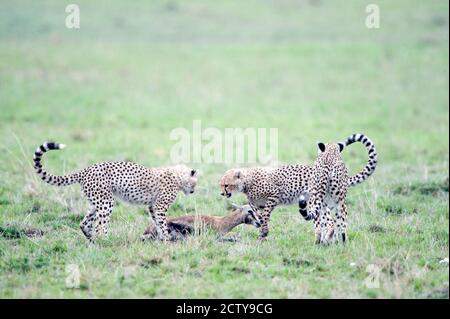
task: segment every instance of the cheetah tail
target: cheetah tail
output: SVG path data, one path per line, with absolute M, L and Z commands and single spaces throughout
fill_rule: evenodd
M 52 142 L 46 142 L 39 146 L 36 150 L 33 158 L 35 171 L 40 177 L 44 181 L 52 185 L 61 186 L 65 186 L 73 184 L 79 181 L 79 173 L 71 174 L 63 176 L 58 176 L 50 174 L 45 171 L 42 166 L 41 160 L 44 153 L 50 150 L 54 150 L 63 149 L 66 145 Z
M 362 134 L 354 134 L 348 138 L 344 144 L 347 146 L 352 144 L 356 142 L 360 142 L 367 148 L 368 154 L 369 159 L 367 164 L 362 171 L 355 175 L 350 177 L 348 181 L 348 187 L 354 186 L 361 183 L 371 176 L 374 172 L 376 168 L 378 161 L 376 149 L 374 143 L 366 136 Z

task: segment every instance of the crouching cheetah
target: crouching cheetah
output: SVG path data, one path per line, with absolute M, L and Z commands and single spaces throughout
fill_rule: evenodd
M 259 217 L 261 224 L 259 240 L 263 240 L 267 238 L 271 213 L 276 206 L 283 205 L 299 204 L 301 214 L 308 220 L 313 218 L 315 222 L 316 234 L 320 234 L 318 242 L 323 237 L 320 231 L 321 224 L 317 210 L 324 210 L 329 213 L 322 214 L 323 218 L 328 219 L 325 226 L 332 228 L 333 222 L 329 214 L 333 207 L 328 207 L 329 201 L 325 195 L 331 191 L 340 195 L 343 191 L 333 184 L 333 188 L 318 188 L 319 183 L 315 182 L 324 174 L 317 164 L 313 166 L 301 165 L 289 165 L 277 167 L 265 167 L 230 169 L 220 178 L 221 195 L 231 197 L 234 192 L 241 192 L 246 195 L 250 205 L 256 210 L 260 211 Z M 377 161 L 377 157 L 374 145 L 368 138 L 360 134 L 350 136 L 346 143 L 334 144 L 341 150 L 345 146 L 357 141 L 363 141 L 369 152 L 369 162 L 361 173 L 351 177 L 340 171 L 335 173 L 347 181 L 344 187 L 356 185 L 364 181 L 374 172 Z M 345 228 L 346 219 L 342 219 L 342 214 L 338 214 L 339 218 L 337 225 L 341 234 Z M 318 203 L 313 213 L 307 214 L 307 203 L 314 201 Z M 315 191 L 323 195 L 312 195 Z M 319 201 L 325 197 L 327 201 Z M 330 143 L 329 150 L 333 149 Z
M 149 168 L 130 162 L 105 162 L 92 165 L 75 173 L 62 176 L 58 176 L 47 173 L 42 166 L 41 159 L 44 153 L 50 150 L 56 150 L 64 148 L 64 144 L 49 142 L 38 147 L 34 155 L 34 168 L 43 181 L 56 186 L 66 186 L 76 183 L 80 184 L 83 192 L 91 205 L 91 209 L 81 222 L 80 227 L 84 235 L 92 242 L 94 237 L 102 232 L 107 235 L 109 222 L 115 199 L 120 199 L 135 205 L 147 205 L 151 217 L 156 224 L 159 238 L 163 240 L 170 240 L 167 226 L 166 215 L 167 210 L 175 200 L 179 190 L 187 195 L 193 193 L 197 182 L 197 171 L 183 165 L 159 168 Z

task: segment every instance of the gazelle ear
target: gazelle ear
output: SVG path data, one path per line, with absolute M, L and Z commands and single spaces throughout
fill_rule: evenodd
M 325 147 L 326 148 L 324 143 L 320 142 L 318 142 L 317 145 L 320 151 L 323 152 L 325 151 Z
M 241 177 L 241 171 L 237 170 L 236 172 L 235 170 L 234 176 L 235 178 L 240 179 Z
M 340 142 L 338 143 L 339 149 L 339 151 L 342 152 L 345 146 L 345 144 Z

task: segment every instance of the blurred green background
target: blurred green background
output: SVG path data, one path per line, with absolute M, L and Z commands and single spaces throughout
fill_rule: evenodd
M 367 1 L 284 0 L 278 1 L 80 1 L 81 29 L 66 29 L 65 1 L 0 1 L 0 224 L 0 297 L 397 297 L 448 297 L 448 269 L 438 263 L 448 255 L 448 135 L 449 126 L 448 61 L 448 1 L 375 1 L 380 9 L 380 29 L 370 29 L 365 26 Z M 130 159 L 148 166 L 170 165 L 170 130 L 179 127 L 191 129 L 193 120 L 202 120 L 202 127 L 276 127 L 279 135 L 279 160 L 284 163 L 312 163 L 316 153 L 315 141 L 335 142 L 360 131 L 375 141 L 380 159 L 376 173 L 367 183 L 349 192 L 350 242 L 347 247 L 322 248 L 313 246 L 312 226 L 300 220 L 296 207 L 276 209 L 271 222 L 271 240 L 264 249 L 256 244 L 257 231 L 247 228 L 238 230 L 243 243 L 231 246 L 215 243 L 213 234 L 165 247 L 161 244 L 140 244 L 139 237 L 148 222 L 145 211 L 120 204 L 115 211 L 111 237 L 99 248 L 86 248 L 78 224 L 87 206 L 76 187 L 55 189 L 38 181 L 31 167 L 32 150 L 48 139 L 69 145 L 66 150 L 45 155 L 44 165 L 53 173 L 69 172 L 99 161 Z M 217 183 L 227 165 L 202 163 L 194 165 L 203 172 L 196 196 L 179 198 L 169 214 L 178 215 L 194 212 L 221 215 L 226 211 Z M 79 263 L 84 277 L 84 289 L 70 290 L 64 288 L 65 264 Z M 343 156 L 352 173 L 359 171 L 368 158 L 363 147 L 357 144 L 345 150 Z M 382 289 L 367 289 L 363 283 L 366 264 L 376 264 L 383 270 Z M 46 235 L 34 239 L 19 235 L 31 227 L 43 229 Z M 123 267 L 137 267 L 130 278 L 122 274 Z M 18 237 L 7 235 L 17 230 Z M 250 284 L 242 288 L 242 279 Z M 355 261 L 358 268 L 348 268 Z M 244 202 L 241 195 L 234 200 Z

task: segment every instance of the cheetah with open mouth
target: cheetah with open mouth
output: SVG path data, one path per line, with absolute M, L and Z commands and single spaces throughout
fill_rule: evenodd
M 377 165 L 377 153 L 374 145 L 369 138 L 361 134 L 353 134 L 344 142 L 330 144 L 318 143 L 319 154 L 315 164 L 311 166 L 307 165 L 289 165 L 278 167 L 265 167 L 230 169 L 224 174 L 220 180 L 221 196 L 231 197 L 234 192 L 241 192 L 245 194 L 250 204 L 255 211 L 260 210 L 259 217 L 261 219 L 260 240 L 265 240 L 269 232 L 269 222 L 271 214 L 274 208 L 280 205 L 298 204 L 300 214 L 307 220 L 314 220 L 316 239 L 318 243 L 326 244 L 333 240 L 346 241 L 347 213 L 345 203 L 345 199 L 348 187 L 354 186 L 364 181 L 373 174 Z M 356 142 L 361 142 L 367 148 L 369 161 L 362 171 L 354 176 L 349 177 L 347 170 L 341 158 L 340 153 L 347 146 Z M 336 220 L 331 219 L 331 211 L 336 208 Z M 312 207 L 308 212 L 308 205 Z

